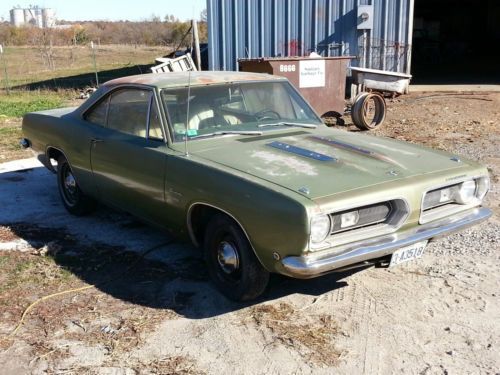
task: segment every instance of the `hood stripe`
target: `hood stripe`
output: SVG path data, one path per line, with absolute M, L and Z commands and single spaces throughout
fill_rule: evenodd
M 338 159 L 330 156 L 318 153 L 302 148 L 278 141 L 274 141 L 265 145 L 279 149 L 283 151 L 320 161 L 338 161 Z
M 330 138 L 314 136 L 309 136 L 308 139 L 328 145 L 335 148 L 338 148 L 357 153 L 358 154 L 375 159 L 406 169 L 403 165 L 385 155 L 350 144 L 330 139 Z

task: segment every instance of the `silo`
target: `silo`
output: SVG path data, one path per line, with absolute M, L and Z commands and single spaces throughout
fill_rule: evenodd
M 21 26 L 25 23 L 24 16 L 24 10 L 20 8 L 13 8 L 15 9 L 11 9 L 10 12 L 11 24 L 16 27 L 20 27 Z
M 24 23 L 28 25 L 29 24 L 33 25 L 36 24 L 35 15 L 34 17 L 34 12 L 32 12 L 32 9 L 30 9 L 26 8 L 25 10 L 24 8 Z
M 44 27 L 43 26 L 43 22 L 42 9 L 38 8 L 34 8 L 33 10 L 35 14 L 36 26 L 40 28 Z
M 44 8 L 43 10 L 42 8 L 43 27 L 45 27 L 50 28 L 55 26 L 55 13 L 53 9 L 49 8 Z

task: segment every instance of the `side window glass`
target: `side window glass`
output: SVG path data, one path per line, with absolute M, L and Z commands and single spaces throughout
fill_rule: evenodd
M 163 140 L 160 118 L 157 110 L 157 106 L 154 100 L 152 100 L 151 105 L 150 117 L 149 122 L 149 131 L 148 138 L 155 140 Z
M 112 94 L 109 104 L 107 127 L 124 133 L 141 137 L 146 138 L 147 118 L 150 97 L 151 93 L 147 90 L 131 89 L 123 89 Z
M 85 117 L 86 120 L 94 124 L 105 126 L 106 124 L 106 115 L 108 106 L 109 98 L 110 97 L 106 97 L 106 98 L 88 112 Z

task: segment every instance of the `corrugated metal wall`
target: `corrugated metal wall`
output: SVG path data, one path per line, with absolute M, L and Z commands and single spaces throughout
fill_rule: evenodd
M 409 64 L 413 10 L 413 0 L 207 0 L 209 32 L 209 67 L 213 70 L 237 70 L 237 59 L 242 58 L 289 56 L 302 56 L 314 51 L 324 56 L 354 55 L 359 59 L 351 61 L 353 65 L 403 72 L 409 72 Z M 362 30 L 357 30 L 357 4 L 374 6 L 374 18 L 373 30 L 364 35 Z

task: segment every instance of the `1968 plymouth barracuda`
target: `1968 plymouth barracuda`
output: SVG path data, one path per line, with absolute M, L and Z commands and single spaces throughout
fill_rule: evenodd
M 45 166 L 55 172 L 62 202 L 70 213 L 80 215 L 89 212 L 97 200 L 165 228 L 201 247 L 213 282 L 224 295 L 235 300 L 248 300 L 258 296 L 265 290 L 271 271 L 297 278 L 312 278 L 332 271 L 370 265 L 390 266 L 421 256 L 428 241 L 475 224 L 489 217 L 492 211 L 480 206 L 490 186 L 486 168 L 453 155 L 394 140 L 329 129 L 286 79 L 270 75 L 230 72 L 194 72 L 131 76 L 107 82 L 78 108 L 59 109 L 27 114 L 24 118 L 22 144 L 33 149 Z

